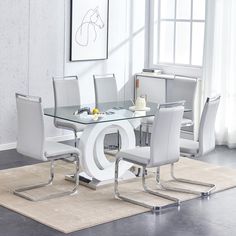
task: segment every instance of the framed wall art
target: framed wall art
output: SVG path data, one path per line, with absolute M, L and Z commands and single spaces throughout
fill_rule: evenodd
M 108 58 L 108 32 L 109 10 L 109 0 L 71 0 L 71 48 L 70 57 L 71 61 L 101 60 Z

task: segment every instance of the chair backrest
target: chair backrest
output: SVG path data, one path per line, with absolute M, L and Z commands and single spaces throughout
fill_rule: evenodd
M 218 108 L 220 101 L 220 96 L 216 96 L 218 97 L 211 98 L 207 98 L 206 102 L 205 103 L 201 117 L 199 131 L 199 155 L 203 155 L 215 149 L 215 124 L 216 116 Z
M 22 154 L 33 158 L 46 161 L 47 160 L 44 155 L 44 145 L 45 139 L 44 128 L 43 113 L 41 103 L 41 98 L 24 95 L 20 94 L 16 94 L 17 116 L 18 121 L 17 144 L 17 151 Z
M 181 122 L 183 117 L 184 107 L 184 100 L 179 102 L 171 103 L 160 105 L 158 110 L 155 116 L 154 121 L 151 140 L 150 151 L 150 160 L 149 167 L 154 167 L 172 163 L 179 161 L 180 151 L 180 134 Z
M 80 92 L 79 88 L 78 77 L 76 76 L 66 76 L 62 77 L 53 77 L 53 81 L 54 97 L 55 107 L 71 106 L 75 106 L 80 105 Z
M 183 117 L 193 120 L 194 116 L 193 111 L 194 113 L 194 101 L 196 93 L 197 83 L 197 79 L 195 78 L 190 78 L 179 76 L 175 76 L 175 79 L 171 80 L 167 80 L 167 102 L 173 102 L 183 100 L 185 100 L 185 107 L 193 110 L 191 111 L 193 112 L 186 112 Z
M 118 91 L 117 86 L 116 79 L 114 74 L 109 74 L 105 75 L 93 75 L 94 80 L 95 96 L 96 100 L 96 104 L 101 103 L 110 102 L 114 102 L 118 101 Z

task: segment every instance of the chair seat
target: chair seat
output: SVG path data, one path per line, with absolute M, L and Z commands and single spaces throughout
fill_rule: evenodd
M 145 165 L 147 165 L 150 161 L 150 147 L 138 147 L 131 149 L 122 150 L 115 156 L 119 158 L 121 157 L 125 160 L 129 160 L 133 162 L 134 163 Z
M 68 145 L 55 142 L 51 141 L 46 141 L 45 144 L 44 151 L 45 149 L 45 154 L 46 158 L 52 158 L 63 155 L 71 154 L 75 154 L 80 155 L 79 149 L 73 147 Z
M 191 119 L 183 118 L 181 124 L 182 127 L 191 126 L 193 125 L 193 121 Z M 154 122 L 154 117 L 150 117 L 142 119 L 142 123 L 145 124 L 152 125 Z
M 199 149 L 199 142 L 197 142 L 192 140 L 184 139 L 180 139 L 180 152 L 183 153 L 193 154 L 194 155 L 198 153 Z
M 67 129 L 74 130 L 77 132 L 83 131 L 85 129 L 86 125 L 76 123 L 68 121 L 57 119 L 56 118 L 55 124 L 56 126 L 60 128 L 60 127 L 63 128 Z

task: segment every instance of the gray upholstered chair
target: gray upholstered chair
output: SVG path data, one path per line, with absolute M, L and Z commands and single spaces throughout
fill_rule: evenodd
M 168 196 L 162 193 L 151 190 L 146 186 L 145 178 L 146 172 L 146 168 L 157 168 L 157 173 L 156 177 L 157 183 L 161 188 L 162 190 L 167 189 L 167 190 L 176 191 L 200 195 L 208 195 L 213 190 L 215 186 L 211 184 L 198 182 L 184 179 L 177 179 L 174 175 L 174 164 L 179 161 L 180 151 L 179 147 L 180 137 L 180 131 L 184 108 L 184 102 L 175 102 L 177 103 L 172 103 L 160 105 L 154 119 L 153 130 L 150 147 L 137 147 L 133 149 L 121 150 L 117 155 L 115 167 L 115 187 L 114 185 L 115 197 L 122 200 L 146 207 L 154 211 L 162 209 L 161 207 L 153 206 L 147 204 L 121 195 L 118 189 L 118 178 L 119 164 L 121 160 L 130 162 L 142 166 L 142 182 L 144 190 L 147 192 L 172 201 L 167 207 L 180 204 L 179 199 Z M 209 187 L 209 190 L 202 192 L 186 189 L 168 187 L 165 183 L 160 181 L 160 167 L 171 163 L 171 173 L 174 180 L 180 182 L 196 185 L 200 185 Z
M 63 77 L 53 77 L 54 100 L 55 105 L 55 109 L 57 109 L 57 107 L 70 106 L 77 106 L 81 105 L 80 100 L 80 93 L 78 81 L 78 77 L 76 76 L 65 76 Z M 54 118 L 54 125 L 58 128 L 69 130 L 71 130 L 74 132 L 75 142 L 75 147 L 77 147 L 77 133 L 81 131 L 83 131 L 86 126 L 84 125 L 68 121 L 63 120 L 56 118 Z
M 181 131 L 184 132 L 188 132 L 190 129 L 192 133 L 193 131 L 194 119 L 194 100 L 196 92 L 197 86 L 197 79 L 195 78 L 189 78 L 181 76 L 176 75 L 174 79 L 168 80 L 167 79 L 166 86 L 166 99 L 167 103 L 172 102 L 183 100 L 185 101 L 185 107 L 191 109 L 192 107 L 192 112 L 185 112 L 181 123 Z M 154 121 L 154 117 L 150 117 L 142 120 L 141 126 L 140 129 L 140 135 L 142 138 L 142 133 L 143 127 L 145 130 L 145 142 L 148 146 L 150 143 L 148 136 L 152 129 L 152 126 Z
M 96 104 L 110 102 L 114 102 L 118 101 L 118 91 L 116 79 L 114 74 L 108 74 L 104 75 L 93 75 L 94 80 L 95 96 L 96 100 Z M 133 128 L 137 128 L 140 124 L 139 118 L 134 120 L 131 120 L 129 121 Z M 118 131 L 118 149 L 120 148 L 119 133 Z
M 34 201 L 44 200 L 76 193 L 78 189 L 79 183 L 79 155 L 80 153 L 78 149 L 61 143 L 45 141 L 43 113 L 41 102 L 41 98 L 37 97 L 28 96 L 19 94 L 16 94 L 17 113 L 18 123 L 17 146 L 17 151 L 22 154 L 29 157 L 42 161 L 51 161 L 50 178 L 48 182 L 44 184 L 40 184 L 26 187 L 19 188 L 14 190 L 14 194 L 29 200 Z M 54 161 L 62 159 L 70 158 L 72 155 L 75 159 L 74 163 L 76 168 L 75 173 L 75 185 L 73 189 L 65 192 L 55 193 L 45 197 L 40 197 L 36 199 L 24 193 L 26 191 L 42 187 L 49 185 L 53 183 L 54 175 Z
M 118 101 L 118 90 L 115 75 L 113 74 L 107 74 L 105 75 L 93 75 L 94 81 L 95 94 L 96 104 L 100 103 L 113 102 Z
M 118 101 L 118 91 L 117 86 L 116 79 L 114 74 L 107 74 L 103 75 L 93 75 L 94 85 L 95 93 L 95 97 L 96 105 L 97 107 L 99 103 L 114 102 Z M 117 145 L 112 145 L 112 147 L 114 147 L 119 150 L 120 148 L 120 142 L 119 131 L 117 131 Z M 105 147 L 106 149 L 110 149 L 111 145 L 110 147 Z
M 113 102 L 118 101 L 118 91 L 116 79 L 114 74 L 108 74 L 106 75 L 93 75 L 94 80 L 95 94 L 96 99 L 96 103 Z M 140 119 L 136 119 L 132 120 L 129 120 L 130 123 L 133 127 L 135 130 L 139 125 L 140 127 Z
M 216 116 L 218 108 L 220 101 L 220 96 L 216 96 L 218 97 L 211 98 L 207 98 L 204 107 L 201 117 L 199 129 L 199 137 L 198 141 L 196 141 L 185 139 L 181 139 L 180 142 L 180 150 L 182 154 L 186 155 L 197 156 L 201 156 L 215 149 L 215 124 Z
M 153 130 L 150 147 L 137 147 L 133 149 L 122 150 L 117 154 L 117 158 L 115 168 L 115 196 L 120 199 L 136 204 L 149 208 L 153 210 L 160 210 L 160 208 L 156 206 L 151 206 L 145 203 L 130 199 L 121 195 L 118 189 L 118 176 L 119 164 L 121 160 L 127 161 L 141 166 L 143 167 L 142 176 L 142 182 L 144 190 L 147 192 L 172 201 L 172 205 L 179 205 L 179 199 L 171 197 L 159 192 L 155 192 L 148 189 L 145 182 L 145 178 L 146 168 L 160 167 L 160 166 L 169 164 L 177 162 L 179 159 L 179 150 L 180 128 L 184 110 L 184 102 L 177 102 L 179 103 L 160 105 L 154 119 Z
M 190 112 L 185 112 L 183 116 L 182 125 L 182 129 L 183 131 L 186 127 L 190 127 L 194 125 L 194 103 L 196 94 L 197 86 L 197 80 L 196 78 L 186 77 L 175 75 L 175 79 L 167 81 L 167 92 L 166 96 L 167 102 L 173 102 L 181 100 L 185 100 L 185 107 L 193 110 Z

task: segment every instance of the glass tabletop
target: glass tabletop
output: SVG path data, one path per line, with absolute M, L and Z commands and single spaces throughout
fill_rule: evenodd
M 53 108 L 45 108 L 43 113 L 47 116 L 73 122 L 87 125 L 89 124 L 93 124 L 105 122 L 111 122 L 125 120 L 130 120 L 140 118 L 150 117 L 154 116 L 157 111 L 158 103 L 147 102 L 147 106 L 146 106 L 145 110 L 135 110 L 132 101 L 121 101 L 119 102 L 115 102 L 101 103 L 96 105 L 94 104 L 90 104 L 78 106 L 69 106 Z M 87 110 L 92 111 L 95 107 L 99 109 L 100 114 L 96 115 L 88 114 Z M 185 109 L 185 112 L 190 112 L 192 109 Z M 84 112 L 79 113 L 84 107 Z

